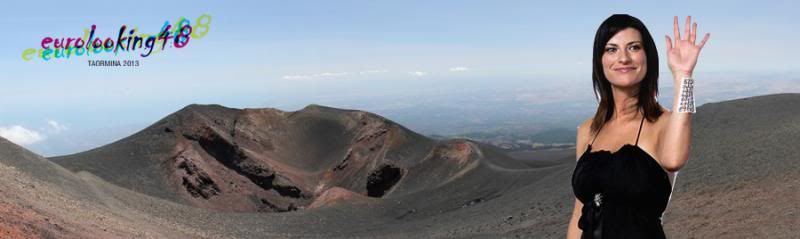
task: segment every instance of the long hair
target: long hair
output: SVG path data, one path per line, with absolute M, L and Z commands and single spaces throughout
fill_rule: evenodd
M 640 20 L 632 16 L 625 14 L 614 14 L 605 20 L 599 27 L 595 36 L 593 52 L 593 66 L 592 77 L 595 96 L 599 98 L 599 104 L 591 125 L 591 132 L 597 132 L 601 126 L 611 119 L 615 109 L 613 95 L 611 91 L 611 84 L 605 76 L 602 62 L 605 46 L 611 37 L 617 33 L 627 28 L 633 28 L 640 32 L 643 46 L 646 56 L 647 71 L 643 79 L 640 83 L 640 87 L 638 97 L 637 109 L 643 112 L 645 118 L 650 122 L 654 122 L 663 112 L 656 99 L 658 92 L 658 81 L 659 73 L 658 54 L 654 40 L 645 26 Z

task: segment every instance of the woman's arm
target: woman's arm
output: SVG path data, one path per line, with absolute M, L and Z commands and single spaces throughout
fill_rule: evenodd
M 700 51 L 710 36 L 708 32 L 699 44 L 695 44 L 696 37 L 697 23 L 693 23 L 691 30 L 690 28 L 691 16 L 687 16 L 684 33 L 686 38 L 681 38 L 678 25 L 677 15 L 674 19 L 674 34 L 676 40 L 674 46 L 669 36 L 666 36 L 667 54 L 669 66 L 672 72 L 675 85 L 673 107 L 666 128 L 661 137 L 658 151 L 662 166 L 667 170 L 672 172 L 680 170 L 684 166 L 688 160 L 690 150 L 691 138 L 691 127 L 692 113 L 680 112 L 682 87 L 681 82 L 684 77 L 692 78 L 692 73 L 696 64 Z
M 577 199 L 575 199 L 575 205 L 573 211 L 572 216 L 569 223 L 566 238 L 569 239 L 578 239 L 581 237 L 582 231 L 578 226 L 578 221 L 581 216 L 582 212 L 581 210 L 583 206 L 583 204 Z
M 587 147 L 588 139 L 590 133 L 589 129 L 591 125 L 592 118 L 589 118 L 577 127 L 576 144 L 576 161 L 578 161 Z M 578 221 L 582 214 L 583 204 L 576 198 L 572 214 L 568 226 L 566 238 L 569 239 L 577 239 L 581 237 L 582 232 L 578 225 Z
M 672 112 L 669 116 L 667 124 L 659 144 L 660 148 L 657 152 L 661 152 L 660 158 L 662 166 L 668 171 L 673 172 L 680 170 L 688 160 L 690 150 L 692 117 L 692 113 L 678 113 L 680 90 L 679 86 L 682 76 L 678 75 L 673 75 L 677 85 L 674 93 L 675 99 L 673 102 Z

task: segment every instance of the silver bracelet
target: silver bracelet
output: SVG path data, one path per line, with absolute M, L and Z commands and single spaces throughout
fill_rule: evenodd
M 680 88 L 680 92 L 678 106 L 678 113 L 696 113 L 695 106 L 695 101 L 693 95 L 694 78 L 689 77 L 685 76 L 681 79 Z

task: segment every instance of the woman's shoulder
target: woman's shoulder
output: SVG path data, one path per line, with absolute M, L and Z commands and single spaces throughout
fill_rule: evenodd
M 657 122 L 663 122 L 668 121 L 672 114 L 672 113 L 670 110 L 663 106 L 660 106 L 662 110 L 662 114 L 660 116 L 657 120 Z
M 581 123 L 577 128 L 576 145 L 575 144 L 576 152 L 576 160 L 578 160 L 580 156 L 580 153 L 586 150 L 587 145 L 589 142 L 590 133 L 590 129 L 592 122 L 593 118 L 588 118 Z
M 667 118 L 673 113 L 670 110 L 663 106 L 660 106 L 661 109 L 663 113 L 662 112 L 662 116 L 667 116 Z
M 668 109 L 662 106 L 660 106 L 662 110 L 662 114 L 653 122 L 652 121 L 652 126 L 653 124 L 659 133 L 662 129 L 668 125 L 669 120 L 672 115 L 672 112 Z
M 592 117 L 585 119 L 577 128 L 578 133 L 577 131 L 578 136 L 584 136 L 584 137 L 589 135 L 591 130 L 591 127 L 593 119 Z

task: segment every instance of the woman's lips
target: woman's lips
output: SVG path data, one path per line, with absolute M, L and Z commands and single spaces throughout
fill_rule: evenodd
M 613 70 L 623 73 L 627 73 L 632 71 L 636 69 L 635 67 L 624 67 L 620 68 L 617 68 Z

